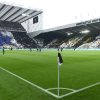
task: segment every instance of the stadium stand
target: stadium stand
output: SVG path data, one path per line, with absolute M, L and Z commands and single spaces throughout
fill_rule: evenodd
M 71 49 L 73 48 L 74 49 L 78 48 L 79 50 L 79 48 L 84 49 L 91 48 L 89 49 L 94 48 L 99 48 L 100 42 L 99 43 L 100 39 L 100 33 L 98 32 L 89 33 L 85 34 L 79 33 L 75 34 L 71 34 L 69 35 L 61 31 L 60 32 L 58 31 L 51 31 L 53 32 L 42 33 L 38 35 L 35 37 L 33 38 L 38 41 L 42 41 L 43 42 L 39 42 L 43 44 L 43 47 L 50 48 L 59 48 L 57 47 Z
M 100 34 L 96 37 L 91 36 L 93 37 L 91 38 L 95 38 L 90 42 L 84 43 L 77 48 L 80 49 L 96 49 L 100 48 Z
M 61 43 L 60 39 L 61 40 L 65 40 L 63 39 L 67 38 L 67 34 L 61 33 L 60 33 L 56 31 L 57 32 L 52 32 L 42 33 L 38 35 L 35 37 L 33 38 L 38 40 L 36 41 L 40 41 L 40 39 L 43 43 L 43 46 L 46 47 L 57 47 L 58 46 L 58 42 L 57 44 L 57 46 L 55 42 L 57 42 L 58 39 Z M 55 44 L 53 44 L 54 42 Z
M 80 47 L 84 48 L 88 48 L 87 47 L 89 44 L 89 48 L 99 48 L 100 42 L 99 43 L 100 39 L 99 41 L 100 37 L 100 19 L 95 19 L 87 21 L 74 24 L 71 25 L 58 27 L 42 31 L 41 34 L 37 35 L 39 36 L 33 37 L 38 40 L 41 39 L 43 40 L 44 46 L 50 48 L 50 47 L 57 48 L 55 47 L 66 48 L 71 49 L 71 48 L 75 49 Z M 84 45 L 86 46 L 81 46 Z
M 36 47 L 37 47 L 35 42 L 33 42 L 35 41 L 30 38 L 29 37 L 26 32 L 26 31 L 20 23 L 15 22 L 1 21 L 0 22 L 0 31 L 1 29 L 0 36 L 0 46 L 5 45 L 13 45 L 20 48 L 20 46 L 26 48 L 28 48 L 33 47 L 31 48 Z M 13 41 L 12 39 L 13 36 Z M 13 42 L 16 41 L 15 43 Z
M 0 43 L 1 47 L 3 45 L 12 45 L 11 40 L 12 40 L 12 36 L 17 42 L 17 44 L 19 44 L 23 46 L 25 48 L 36 47 L 36 45 L 34 41 L 30 38 L 29 37 L 26 33 L 26 31 L 20 23 L 15 22 L 1 21 L 0 22 L 0 29 L 2 32 L 0 34 Z M 20 45 L 15 45 L 18 46 Z M 6 30 L 8 31 L 5 31 Z M 9 31 L 11 32 L 8 32 Z
M 28 22 L 31 18 L 32 19 L 42 13 L 42 11 L 34 9 L 25 8 L 12 5 L 9 5 L 0 3 L 0 47 L 1 49 L 3 45 L 6 49 L 7 48 L 14 46 L 16 48 L 24 48 L 37 47 L 37 46 L 34 40 L 30 38 L 27 34 L 27 30 L 25 26 L 21 23 L 26 22 L 23 24 L 27 25 L 25 24 L 28 19 Z
M 20 23 L 14 22 L 4 21 L 0 21 L 0 30 L 3 31 L 1 30 L 13 31 L 22 32 L 26 32 L 26 31 L 22 26 Z
M 14 38 L 11 32 L 5 31 L 1 31 L 0 34 L 0 49 L 1 47 L 1 46 L 5 46 L 5 48 L 10 48 L 11 45 L 17 47 L 19 45 Z
M 69 48 L 67 49 L 76 48 L 99 48 L 100 46 L 100 19 L 95 19 L 83 22 L 71 24 L 72 25 L 67 25 L 55 28 L 44 30 L 40 30 L 35 32 L 27 33 L 28 31 L 27 32 L 24 25 L 23 27 L 21 23 L 32 18 L 41 13 L 42 13 L 42 11 L 38 11 L 30 9 L 21 8 L 19 7 L 2 4 L 0 4 L 1 9 L 0 22 L 0 46 L 1 46 L 5 45 L 9 47 L 9 45 L 15 46 L 17 48 L 35 48 L 39 47 L 52 48 L 59 48 L 57 47 L 64 48 Z M 2 9 L 6 8 L 7 6 L 7 9 L 5 10 Z M 25 16 L 26 13 L 26 15 L 28 14 L 30 16 Z M 24 15 L 24 16 L 21 15 L 25 14 Z
M 34 41 L 34 40 L 29 37 L 26 32 L 12 32 L 13 35 L 16 41 L 20 44 L 25 48 L 30 48 L 31 47 L 32 48 L 36 48 L 37 46 L 37 45 Z
M 76 44 L 80 41 L 81 41 L 84 36 L 85 35 L 77 34 L 75 35 L 74 35 L 66 40 L 64 40 L 62 45 L 59 46 L 62 48 L 74 48 Z

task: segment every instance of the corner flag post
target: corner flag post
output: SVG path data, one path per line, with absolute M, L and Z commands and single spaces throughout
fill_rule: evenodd
M 60 93 L 59 89 L 60 87 L 60 86 L 59 82 L 60 84 L 60 65 L 58 63 L 58 97 Z
M 63 62 L 63 60 L 61 55 L 58 51 L 58 96 L 60 96 L 60 67 Z

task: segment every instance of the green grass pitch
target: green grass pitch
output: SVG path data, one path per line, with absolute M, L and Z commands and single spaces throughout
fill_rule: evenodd
M 41 52 L 38 52 L 34 51 L 30 52 L 27 50 L 19 50 L 9 51 L 10 50 L 6 51 L 5 55 L 2 55 L 2 51 L 0 51 L 0 67 L 1 67 L 35 84 L 43 88 L 44 89 L 57 88 L 57 51 L 55 50 L 45 50 Z M 63 88 L 69 88 L 75 90 L 77 90 L 91 85 L 96 83 L 100 82 L 100 51 L 95 51 L 97 50 L 91 51 L 83 51 L 75 50 L 77 51 L 71 50 L 65 50 L 61 53 L 64 61 L 60 69 L 60 87 Z M 58 99 L 37 88 L 18 78 L 12 75 L 5 71 L 0 68 L 0 100 L 58 100 Z M 87 89 L 59 99 L 60 100 L 99 100 L 100 98 L 100 86 L 99 84 L 97 85 Z M 61 89 L 63 90 L 60 90 L 60 96 L 71 92 L 73 91 L 68 90 L 64 89 L 66 90 Z M 56 95 L 57 95 L 57 90 L 48 90 Z

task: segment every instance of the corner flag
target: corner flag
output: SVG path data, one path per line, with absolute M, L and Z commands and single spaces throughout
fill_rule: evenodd
M 60 94 L 60 67 L 63 62 L 63 60 L 61 55 L 58 51 L 58 97 Z
M 60 65 L 64 62 L 63 61 L 62 57 L 60 53 L 58 53 L 58 65 Z

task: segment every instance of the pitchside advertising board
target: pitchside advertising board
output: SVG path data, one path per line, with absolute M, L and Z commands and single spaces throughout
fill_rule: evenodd
M 83 22 L 77 23 L 76 26 L 79 26 L 88 24 L 100 22 L 100 19 L 93 19 L 95 20 L 91 20 Z

